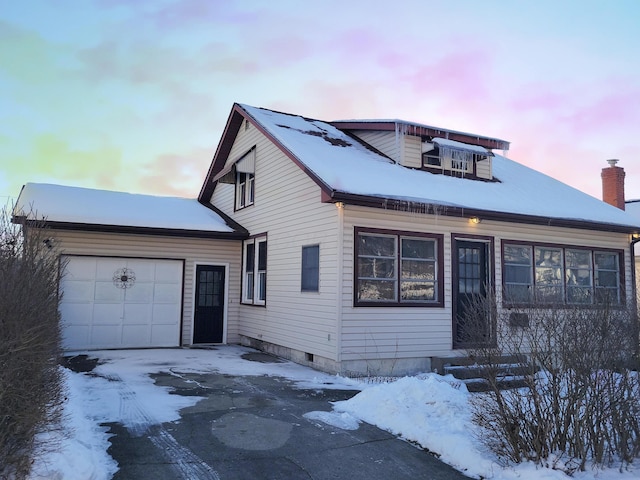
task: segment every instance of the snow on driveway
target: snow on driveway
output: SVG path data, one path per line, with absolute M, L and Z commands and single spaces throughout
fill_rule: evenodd
M 492 478 L 496 480 L 531 479 L 565 480 L 569 478 L 561 472 L 525 464 L 514 467 L 501 467 L 493 456 L 478 442 L 470 416 L 469 394 L 464 385 L 452 378 L 429 373 L 401 379 L 391 383 L 372 385 L 322 373 L 290 362 L 262 363 L 245 360 L 241 356 L 255 350 L 237 346 L 226 346 L 213 349 L 173 349 L 110 351 L 91 352 L 89 356 L 98 358 L 100 364 L 90 373 L 80 373 L 64 370 L 69 397 L 66 406 L 66 436 L 60 437 L 60 448 L 37 457 L 31 480 L 109 480 L 119 468 L 108 454 L 109 440 L 108 428 L 100 424 L 115 422 L 124 425 L 132 436 L 146 435 L 158 448 L 173 459 L 179 458 L 178 467 L 183 478 L 219 479 L 214 469 L 178 443 L 161 424 L 180 420 L 180 410 L 198 403 L 201 397 L 170 395 L 170 388 L 156 385 L 150 375 L 163 372 L 179 376 L 185 373 L 219 373 L 238 376 L 263 375 L 285 377 L 301 388 L 321 389 L 336 388 L 362 391 L 351 399 L 335 403 L 333 412 L 308 412 L 305 416 L 346 430 L 357 429 L 360 421 L 368 422 L 430 450 L 452 466 L 475 478 Z M 616 468 L 578 473 L 572 477 L 581 480 L 626 480 L 640 477 L 637 472 L 629 471 L 620 474 Z

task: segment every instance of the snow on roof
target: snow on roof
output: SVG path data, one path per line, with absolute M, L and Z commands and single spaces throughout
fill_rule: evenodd
M 640 227 L 640 199 L 636 200 L 630 200 L 626 202 L 625 207 L 625 211 L 635 218 L 637 222 L 637 223 Z
M 370 150 L 337 128 L 324 122 L 246 105 L 240 106 L 333 191 L 438 205 L 512 214 L 529 215 L 547 218 L 584 221 L 629 227 L 638 226 L 637 222 L 627 213 L 550 177 L 497 154 L 493 159 L 493 175 L 499 182 L 487 182 L 442 175 L 404 167 L 384 156 Z
M 490 140 L 495 142 L 501 145 L 500 149 L 509 150 L 509 142 L 501 139 L 455 130 L 414 122 L 398 119 L 360 119 L 344 120 L 333 120 L 330 123 L 334 125 L 359 123 L 360 124 L 365 124 L 369 123 L 374 124 L 385 124 L 392 123 L 405 128 L 410 127 L 417 127 L 440 132 L 447 134 L 454 134 L 472 138 Z
M 464 143 L 443 138 L 433 138 L 433 142 L 443 147 L 448 147 L 454 149 L 459 149 L 478 153 L 487 155 L 488 151 L 487 149 L 481 146 L 468 144 Z
M 27 183 L 22 189 L 14 209 L 14 215 L 43 218 L 47 221 L 84 224 L 151 228 L 216 232 L 231 232 L 235 231 L 218 214 L 204 206 L 194 199 L 145 195 L 49 184 Z

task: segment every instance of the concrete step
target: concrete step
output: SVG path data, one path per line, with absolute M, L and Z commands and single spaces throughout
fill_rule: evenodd
M 500 390 L 503 390 L 529 387 L 524 377 L 513 377 L 499 380 L 498 385 Z M 473 393 L 484 392 L 491 390 L 489 383 L 483 379 L 476 378 L 476 379 L 463 380 L 468 391 Z
M 464 383 L 470 392 L 482 392 L 490 389 L 489 377 L 494 380 L 501 389 L 519 388 L 527 386 L 526 376 L 534 374 L 539 370 L 527 361 L 529 360 L 524 356 L 504 356 L 482 359 L 475 357 L 442 357 L 432 360 L 432 366 L 435 366 L 434 371 L 444 375 L 450 374 Z
M 517 363 L 515 364 L 509 364 L 487 365 L 477 364 L 466 366 L 444 366 L 444 374 L 452 374 L 456 379 L 464 380 L 478 378 L 485 378 L 488 376 L 514 376 L 519 377 L 535 373 L 531 365 Z

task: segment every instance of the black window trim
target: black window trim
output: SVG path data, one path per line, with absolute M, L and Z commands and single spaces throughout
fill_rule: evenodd
M 304 245 L 301 248 L 301 268 L 300 287 L 300 291 L 304 293 L 319 293 L 320 288 L 320 243 Z M 305 249 L 315 249 L 317 253 L 317 266 L 312 269 L 305 270 Z M 315 288 L 305 288 L 305 273 L 309 273 L 313 270 L 315 278 L 314 277 Z
M 390 307 L 413 308 L 444 308 L 444 235 L 435 233 L 395 230 L 354 226 L 354 238 L 353 281 L 353 307 Z M 358 235 L 363 234 L 378 234 L 382 236 L 395 236 L 397 240 L 396 243 L 396 275 L 397 289 L 396 296 L 397 300 L 393 301 L 379 301 L 374 302 L 366 301 L 362 301 L 358 299 L 359 284 L 358 279 Z M 431 239 L 436 241 L 436 247 L 435 251 L 436 257 L 436 299 L 433 301 L 402 301 L 400 292 L 401 284 L 400 268 L 401 262 L 401 238 Z
M 545 308 L 551 305 L 559 305 L 568 308 L 573 308 L 582 306 L 596 308 L 604 304 L 596 302 L 596 280 L 595 253 L 613 253 L 617 255 L 618 261 L 618 291 L 619 303 L 609 304 L 613 308 L 625 308 L 626 301 L 625 249 L 620 249 L 559 243 L 537 242 L 519 240 L 501 239 L 501 269 L 502 305 L 506 308 L 527 308 L 536 307 Z M 532 248 L 532 286 L 535 292 L 536 281 L 535 276 L 535 247 L 556 248 L 562 250 L 562 275 L 563 279 L 562 294 L 563 298 L 560 304 L 537 302 L 535 298 L 528 302 L 513 302 L 505 299 L 505 258 L 504 253 L 505 245 L 528 246 Z M 566 265 L 566 250 L 579 250 L 591 252 L 592 268 L 591 272 L 592 276 L 593 301 L 589 303 L 567 302 Z

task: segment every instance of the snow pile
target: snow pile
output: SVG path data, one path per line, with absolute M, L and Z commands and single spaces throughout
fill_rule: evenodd
M 473 478 L 500 480 L 569 480 L 561 471 L 537 467 L 531 463 L 507 467 L 500 467 L 495 456 L 486 450 L 477 437 L 477 428 L 471 421 L 471 396 L 462 383 L 449 376 L 430 374 L 402 378 L 394 382 L 372 385 L 318 372 L 291 362 L 263 363 L 243 360 L 243 355 L 256 353 L 244 347 L 228 346 L 209 350 L 184 349 L 108 351 L 92 352 L 102 363 L 89 374 L 65 373 L 68 387 L 67 420 L 67 437 L 62 439 L 61 448 L 38 458 L 31 479 L 108 480 L 117 470 L 117 465 L 107 453 L 109 435 L 102 423 L 117 422 L 126 426 L 132 435 L 148 434 L 161 450 L 167 444 L 180 448 L 173 438 L 159 440 L 147 431 L 150 426 L 180 419 L 180 409 L 196 404 L 201 398 L 169 394 L 171 389 L 155 385 L 150 375 L 164 371 L 177 376 L 187 372 L 208 373 L 216 372 L 229 375 L 269 375 L 287 378 L 300 388 L 311 389 L 335 388 L 362 391 L 349 400 L 333 403 L 333 411 L 309 412 L 304 416 L 310 421 L 324 423 L 346 430 L 357 430 L 361 422 L 367 422 L 431 451 L 441 459 Z M 603 469 L 576 473 L 572 478 L 580 480 L 625 480 L 640 477 L 631 469 L 622 473 L 615 469 Z M 195 458 L 193 462 L 199 468 L 211 468 Z
M 61 445 L 56 450 L 46 451 L 36 458 L 30 478 L 34 480 L 66 480 L 81 479 L 104 480 L 110 479 L 118 469 L 116 462 L 106 453 L 109 446 L 107 428 L 99 425 L 99 419 L 94 417 L 91 413 L 90 399 L 97 396 L 94 389 L 96 385 L 95 379 L 64 369 L 64 375 L 67 388 L 67 400 L 64 410 L 65 431 L 44 435 L 39 440 L 45 444 L 45 448 L 56 445 Z
M 428 374 L 420 377 L 406 377 L 389 384 L 383 384 L 369 388 L 349 400 L 335 403 L 333 408 L 339 412 L 346 412 L 368 423 L 373 424 L 402 438 L 418 444 L 430 451 L 440 453 L 441 459 L 463 472 L 472 472 L 488 478 L 494 463 L 484 458 L 473 439 L 474 429 L 470 419 L 470 412 L 466 387 L 451 376 L 444 377 L 434 374 Z
M 330 412 L 322 411 L 314 411 L 304 414 L 304 417 L 312 421 L 319 421 L 332 426 L 345 430 L 358 430 L 361 421 L 357 418 L 345 412 L 340 413 L 335 411 Z

